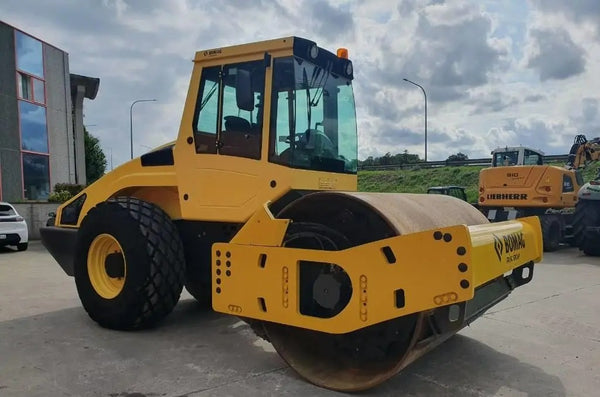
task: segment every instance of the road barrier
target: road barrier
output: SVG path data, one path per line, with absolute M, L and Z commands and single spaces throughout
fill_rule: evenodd
M 434 161 L 422 162 L 407 164 L 372 165 L 359 165 L 358 170 L 364 170 L 374 171 L 377 170 L 394 170 L 420 168 L 430 168 L 450 166 L 487 166 L 491 165 L 492 159 L 490 158 L 482 158 L 478 159 L 471 159 L 455 161 L 441 160 L 443 161 Z M 544 163 L 559 162 L 566 162 L 568 158 L 568 153 L 563 155 L 548 155 L 543 157 Z

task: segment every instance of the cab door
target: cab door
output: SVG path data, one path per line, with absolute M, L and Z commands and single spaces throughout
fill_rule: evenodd
M 206 65 L 196 72 L 191 84 L 197 84 L 197 96 L 192 115 L 189 108 L 192 102 L 189 97 L 180 129 L 189 130 L 189 135 L 181 132 L 176 149 L 177 172 L 182 216 L 189 219 L 224 221 L 243 221 L 256 210 L 261 192 L 270 190 L 269 183 L 272 178 L 265 170 L 261 153 L 264 125 L 263 111 L 265 104 L 265 82 L 270 69 L 263 52 L 254 59 L 228 64 Z
M 265 71 L 264 61 L 260 60 L 221 66 L 208 67 L 203 70 L 200 86 L 199 102 L 195 116 L 194 129 L 194 137 L 197 154 L 206 153 L 260 159 L 263 120 Z

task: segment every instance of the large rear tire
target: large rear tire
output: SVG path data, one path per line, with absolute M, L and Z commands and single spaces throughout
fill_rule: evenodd
M 561 237 L 561 223 L 559 218 L 555 215 L 540 215 L 540 220 L 543 237 L 543 248 L 545 252 L 551 252 L 556 251 L 560 247 Z
M 179 299 L 184 284 L 185 264 L 183 248 L 177 229 L 167 214 L 154 204 L 130 197 L 122 197 L 102 202 L 88 212 L 79 229 L 75 258 L 75 280 L 79 296 L 83 306 L 91 318 L 103 327 L 122 330 L 143 329 L 155 325 L 172 311 Z
M 600 226 L 600 202 L 591 200 L 579 200 L 576 206 L 573 222 L 573 227 L 576 246 L 587 255 L 592 256 L 600 256 L 600 242 L 590 238 L 590 234 L 586 232 L 587 227 Z

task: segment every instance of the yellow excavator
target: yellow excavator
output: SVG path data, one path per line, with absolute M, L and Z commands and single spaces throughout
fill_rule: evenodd
M 470 204 L 449 196 L 357 192 L 357 127 L 352 83 L 355 71 L 346 49 L 331 52 L 304 38 L 290 37 L 196 52 L 177 140 L 119 166 L 58 208 L 53 224 L 41 229 L 43 243 L 67 274 L 74 277 L 81 303 L 93 321 L 109 329 L 133 330 L 155 326 L 173 310 L 184 287 L 200 302 L 215 311 L 243 318 L 300 376 L 321 387 L 345 391 L 365 390 L 384 381 L 471 322 L 533 277 L 533 266 L 543 258 L 539 219 L 534 217 L 492 224 Z
M 567 162 L 563 167 L 543 164 L 544 153 L 526 146 L 498 148 L 492 152 L 492 166 L 482 170 L 479 177 L 479 195 L 478 206 L 490 221 L 494 222 L 530 216 L 539 216 L 541 223 L 545 251 L 555 251 L 562 242 L 580 246 L 584 238 L 582 222 L 589 226 L 596 223 L 596 215 L 590 208 L 596 208 L 596 202 L 585 206 L 588 216 L 582 212 L 583 205 L 579 205 L 579 215 L 574 217 L 576 207 L 581 196 L 584 183 L 581 172 L 590 162 L 600 159 L 600 137 L 588 141 L 584 135 L 577 135 L 571 148 Z M 584 197 L 589 200 L 593 194 L 588 194 Z

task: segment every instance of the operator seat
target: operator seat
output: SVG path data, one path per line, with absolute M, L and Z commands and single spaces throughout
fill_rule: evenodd
M 260 159 L 260 149 L 261 145 L 260 133 L 256 134 L 256 129 L 254 129 L 249 121 L 241 117 L 230 115 L 225 117 L 224 130 L 222 134 L 222 146 L 220 150 L 220 154 Z
M 225 122 L 225 131 L 230 132 L 249 133 L 251 130 L 251 125 L 249 121 L 243 118 L 236 116 L 230 116 L 224 116 Z

